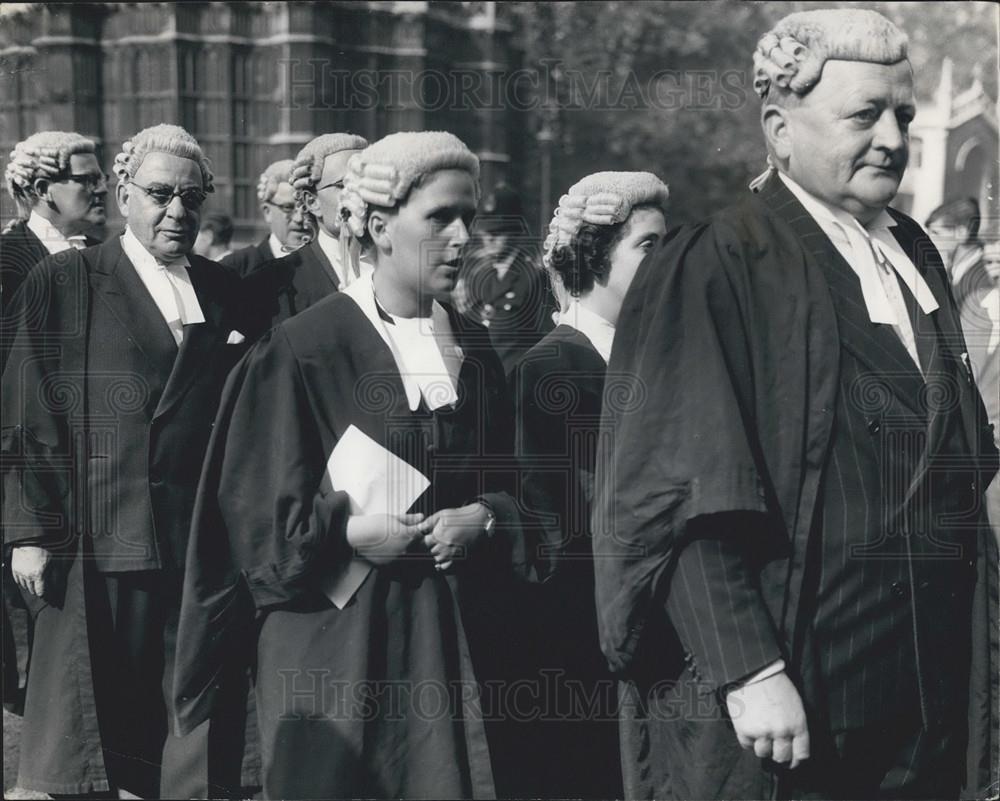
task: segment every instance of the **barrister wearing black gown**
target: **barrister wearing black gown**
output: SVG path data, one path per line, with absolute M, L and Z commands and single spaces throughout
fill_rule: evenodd
M 242 631 L 233 616 L 245 600 L 259 610 L 256 687 L 266 797 L 488 797 L 494 793 L 490 753 L 477 701 L 469 695 L 481 678 L 467 635 L 469 605 L 489 617 L 476 598 L 525 560 L 512 497 L 501 490 L 504 476 L 482 471 L 483 459 L 510 452 L 511 418 L 501 367 L 482 328 L 449 311 L 454 334 L 464 353 L 455 408 L 409 410 L 403 384 L 389 348 L 352 298 L 339 292 L 269 332 L 230 377 L 203 478 L 181 628 L 182 648 L 177 669 L 181 726 L 196 724 L 215 691 L 213 678 Z M 497 535 L 455 576 L 436 572 L 428 555 L 376 568 L 345 607 L 338 610 L 318 588 L 324 572 L 352 557 L 344 533 L 349 507 L 347 494 L 322 489 L 327 456 L 352 425 L 432 478 L 432 485 L 412 509 L 425 512 L 458 506 L 483 494 L 497 514 Z M 502 643 L 502 635 L 494 633 L 487 642 Z
M 175 680 L 175 723 L 181 733 L 197 726 L 217 703 L 218 676 L 238 643 L 250 639 L 256 646 L 256 693 L 266 797 L 494 798 L 504 742 L 490 739 L 478 685 L 497 676 L 498 660 L 511 645 L 504 626 L 514 621 L 507 589 L 535 549 L 526 547 L 513 494 L 512 413 L 502 368 L 484 329 L 429 298 L 447 297 L 475 207 L 477 160 L 454 136 L 441 132 L 396 134 L 404 145 L 388 154 L 375 145 L 364 152 L 375 162 L 388 155 L 412 168 L 412 152 L 424 158 L 422 184 L 377 212 L 367 224 L 379 258 L 376 270 L 273 328 L 243 360 L 228 381 L 207 456 L 188 553 Z M 353 428 L 425 475 L 430 484 L 407 511 L 424 519 L 374 513 L 326 470 L 329 457 Z M 322 588 L 331 571 L 351 565 L 363 568 L 363 582 L 333 599 Z M 447 157 L 448 170 L 427 164 Z M 246 625 L 255 609 L 259 623 Z
M 568 719 L 543 721 L 538 728 L 547 758 L 537 766 L 540 797 L 619 797 L 622 791 L 617 743 L 616 684 L 608 671 L 598 643 L 589 521 L 598 430 L 607 364 L 584 333 L 562 323 L 527 352 L 511 376 L 516 408 L 518 450 L 523 464 L 522 499 L 531 511 L 544 515 L 550 555 L 557 563 L 551 580 L 536 591 L 533 613 L 539 637 L 538 650 L 546 674 L 543 708 L 567 712 Z
M 662 206 L 668 188 L 649 173 L 599 173 L 585 178 L 569 190 L 577 198 L 622 193 L 617 221 L 602 224 L 586 223 L 549 241 L 545 258 L 552 281 L 562 286 L 572 299 L 562 313 L 559 325 L 526 353 L 510 377 L 516 402 L 516 450 L 522 465 L 521 494 L 529 514 L 543 533 L 542 561 L 549 569 L 548 581 L 536 588 L 534 618 L 542 680 L 541 697 L 543 717 L 534 731 L 547 758 L 539 763 L 539 794 L 544 797 L 614 798 L 623 795 L 618 744 L 616 684 L 600 651 L 594 590 L 594 559 L 589 524 L 603 396 L 615 391 L 606 385 L 606 371 L 622 299 L 641 260 L 666 234 Z

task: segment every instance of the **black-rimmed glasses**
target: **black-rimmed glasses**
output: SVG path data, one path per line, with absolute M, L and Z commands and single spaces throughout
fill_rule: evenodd
M 163 185 L 155 185 L 147 187 L 130 180 L 129 185 L 140 189 L 156 203 L 161 208 L 167 207 L 175 196 L 179 198 L 185 209 L 192 211 L 199 210 L 207 198 L 207 194 L 199 189 L 191 188 L 178 191 L 174 188 Z

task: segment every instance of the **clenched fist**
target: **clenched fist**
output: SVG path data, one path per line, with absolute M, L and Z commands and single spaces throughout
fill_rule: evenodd
M 780 764 L 790 763 L 791 768 L 797 767 L 799 763 L 809 757 L 810 745 L 805 711 L 797 689 L 785 673 L 781 672 L 760 681 L 745 685 L 729 692 L 726 698 L 727 707 L 738 739 L 743 748 L 753 748 L 758 757 L 771 759 Z

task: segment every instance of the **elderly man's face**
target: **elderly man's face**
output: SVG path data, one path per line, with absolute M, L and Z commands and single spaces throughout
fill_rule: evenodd
M 298 248 L 311 234 L 306 212 L 295 202 L 294 191 L 289 182 L 281 182 L 269 200 L 264 203 L 262 207 L 264 216 L 271 231 L 281 244 L 291 250 Z
M 797 104 L 786 109 L 788 172 L 791 178 L 812 194 L 866 223 L 879 214 L 895 196 L 907 164 L 909 146 L 908 127 L 915 114 L 913 84 L 909 62 L 903 61 L 893 65 L 831 60 L 826 63 L 819 84 Z
M 146 155 L 132 180 L 118 184 L 118 201 L 120 210 L 133 234 L 148 251 L 157 258 L 167 262 L 183 257 L 191 251 L 199 230 L 201 203 L 204 199 L 201 169 L 195 161 L 165 153 L 155 152 Z
M 334 237 L 339 235 L 340 225 L 338 213 L 340 197 L 349 159 L 359 151 L 347 150 L 325 156 L 322 172 L 314 193 L 307 194 L 307 207 L 324 231 Z

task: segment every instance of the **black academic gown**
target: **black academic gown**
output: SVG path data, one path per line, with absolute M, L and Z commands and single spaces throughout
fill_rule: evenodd
M 17 221 L 0 235 L 0 284 L 2 288 L 3 308 L 7 307 L 29 271 L 37 262 L 49 255 L 44 245 L 28 227 L 26 221 Z
M 8 350 L 13 333 L 12 326 L 7 323 L 7 309 L 13 297 L 31 268 L 39 261 L 49 255 L 43 244 L 27 226 L 25 221 L 17 221 L 0 234 L 0 313 L 0 371 L 6 362 Z M 5 708 L 19 711 L 20 703 L 18 662 L 15 642 L 12 631 L 9 608 L 23 609 L 24 605 L 10 571 L 9 558 L 4 558 L 3 573 L 4 618 L 3 623 L 3 701 Z M 30 617 L 28 623 L 29 643 L 32 637 Z
M 270 237 L 268 236 L 255 245 L 250 245 L 232 252 L 218 261 L 241 276 L 247 276 L 262 264 L 280 257 L 280 254 L 273 253 L 270 244 Z
M 160 760 L 182 755 L 168 736 L 163 681 L 169 685 L 183 561 L 199 472 L 225 375 L 244 350 L 228 341 L 240 324 L 231 304 L 236 280 L 216 263 L 191 255 L 189 273 L 206 321 L 189 327 L 179 348 L 116 236 L 103 245 L 46 258 L 30 272 L 12 306 L 16 335 L 3 378 L 4 529 L 6 541 L 46 547 L 54 556 L 46 598 L 25 597 L 37 619 L 34 655 L 20 744 L 19 785 L 46 793 L 77 794 L 103 791 L 127 774 L 134 792 L 156 795 L 161 777 L 168 795 L 207 792 L 208 777 L 190 764 L 158 777 Z M 121 603 L 131 591 L 145 611 Z M 129 625 L 132 611 L 142 626 Z
M 537 783 L 531 795 L 548 798 L 616 798 L 622 795 L 617 719 L 617 685 L 599 649 L 589 517 L 594 485 L 594 473 L 606 363 L 584 334 L 565 324 L 556 327 L 524 355 L 509 377 L 515 401 L 518 457 L 522 466 L 522 497 L 527 512 L 535 517 L 545 545 L 541 556 L 552 571 L 545 583 L 533 589 L 529 619 L 533 620 L 543 681 L 542 707 L 550 713 L 536 726 L 541 757 L 536 761 Z
M 731 728 L 717 713 L 712 692 L 720 687 L 716 666 L 682 651 L 663 608 L 669 605 L 671 568 L 687 535 L 717 526 L 714 537 L 736 537 L 747 553 L 778 652 L 759 654 L 755 665 L 737 648 L 746 631 L 718 637 L 720 662 L 746 665 L 743 673 L 720 677 L 723 682 L 742 678 L 782 655 L 810 710 L 822 699 L 815 681 L 820 672 L 801 636 L 810 629 L 814 588 L 804 581 L 816 549 L 814 534 L 822 508 L 819 490 L 828 468 L 842 347 L 867 365 L 874 386 L 855 402 L 869 405 L 884 394 L 912 404 L 921 382 L 891 331 L 873 331 L 845 264 L 836 285 L 826 267 L 839 258 L 828 239 L 774 176 L 759 193 L 682 234 L 641 266 L 622 308 L 609 370 L 631 377 L 614 405 L 605 405 L 609 443 L 599 456 L 594 525 L 596 585 L 602 648 L 613 668 L 632 678 L 645 671 L 644 681 L 685 677 L 698 692 L 681 699 L 688 738 L 699 728 L 716 728 L 717 741 L 707 748 L 655 736 L 665 728 L 632 719 L 648 754 L 659 794 L 716 795 L 740 766 L 758 773 L 730 795 L 769 793 L 768 775 L 737 746 Z M 973 601 L 967 794 L 974 795 L 995 783 L 997 759 L 997 613 L 996 544 L 985 525 L 974 526 L 976 584 Z M 923 273 L 941 308 L 934 318 L 949 351 L 965 346 L 940 259 L 928 262 L 931 245 L 913 221 L 895 213 L 897 238 Z M 962 466 L 982 471 L 970 492 L 978 494 L 996 471 L 996 454 L 980 400 L 964 370 L 955 406 L 969 450 Z M 924 653 L 925 664 L 946 669 L 949 656 Z M 929 480 L 929 460 L 923 459 L 910 479 Z M 675 647 L 651 660 L 645 654 L 671 641 Z M 626 788 L 649 777 L 631 775 L 626 764 Z M 925 715 L 941 699 L 924 697 Z M 728 618 L 715 621 L 721 630 L 732 624 Z M 881 431 L 873 418 L 869 439 Z M 930 440 L 939 433 L 931 417 Z M 810 733 L 821 741 L 823 727 Z
M 410 411 L 391 351 L 353 299 L 337 293 L 281 324 L 261 340 L 230 376 L 206 462 L 189 551 L 175 683 L 175 726 L 183 733 L 207 717 L 218 702 L 217 680 L 234 658 L 246 658 L 248 640 L 256 663 L 256 694 L 266 797 L 491 797 L 495 791 L 490 756 L 475 684 L 498 669 L 489 652 L 503 641 L 512 568 L 524 570 L 532 550 L 525 545 L 509 484 L 512 417 L 501 367 L 482 329 L 451 313 L 452 327 L 464 354 L 455 409 Z M 448 576 L 436 572 L 426 554 L 374 569 L 345 608 L 338 610 L 317 588 L 323 573 L 353 557 L 344 535 L 350 502 L 324 479 L 327 458 L 345 431 L 352 425 L 422 471 L 433 483 L 412 509 L 427 513 L 485 498 L 497 516 L 496 534 Z

